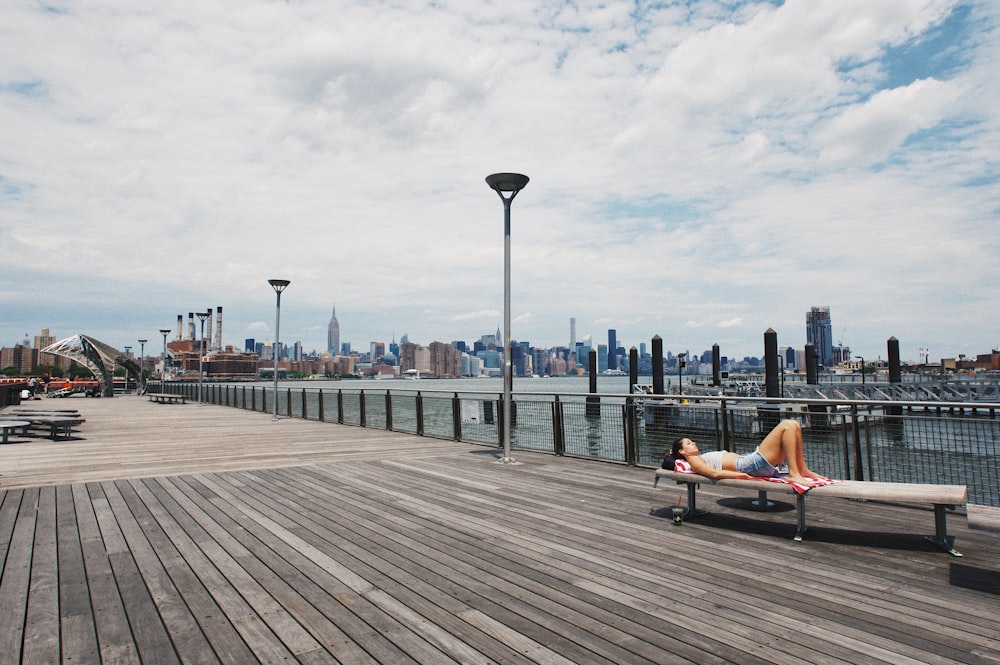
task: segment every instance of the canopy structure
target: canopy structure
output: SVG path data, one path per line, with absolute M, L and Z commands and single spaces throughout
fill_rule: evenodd
M 88 367 L 94 374 L 99 383 L 102 396 L 110 397 L 114 396 L 113 379 L 113 372 L 116 365 L 121 365 L 135 378 L 138 394 L 146 394 L 146 382 L 140 367 L 134 361 L 118 350 L 98 340 L 82 334 L 78 334 L 54 343 L 40 351 L 69 358 Z

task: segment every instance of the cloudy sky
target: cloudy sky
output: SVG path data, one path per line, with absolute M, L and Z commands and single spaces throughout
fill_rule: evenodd
M 627 348 L 660 334 L 667 350 L 700 352 L 717 342 L 727 356 L 763 355 L 763 331 L 773 327 L 781 345 L 805 345 L 805 312 L 812 306 L 831 307 L 834 339 L 868 358 L 885 357 L 888 337 L 899 338 L 903 360 L 983 353 L 999 346 L 1000 210 L 1000 5 L 992 0 L 584 1 L 178 0 L 167 2 L 11 0 L 0 5 L 0 343 L 7 347 L 48 327 L 57 339 L 84 332 L 120 348 L 146 337 L 154 354 L 179 314 L 224 306 L 224 342 L 273 337 L 275 297 L 267 278 L 292 280 L 282 298 L 281 339 L 322 350 L 334 304 L 344 340 L 365 351 L 371 341 L 471 341 L 503 326 L 503 206 L 483 180 L 492 172 L 516 171 L 531 178 L 512 206 L 512 337 L 540 346 L 566 345 L 575 316 L 578 336 L 605 342 L 608 327 Z

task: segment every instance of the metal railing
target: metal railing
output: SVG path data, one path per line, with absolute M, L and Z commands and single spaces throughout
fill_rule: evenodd
M 675 438 L 686 435 L 698 441 L 702 450 L 719 449 L 741 453 L 752 451 L 779 419 L 794 418 L 802 424 L 809 467 L 833 477 L 890 482 L 912 482 L 968 485 L 970 503 L 1000 507 L 1000 403 L 923 402 L 783 399 L 595 394 L 518 393 L 514 393 L 511 449 L 538 451 L 656 468 Z M 278 415 L 499 446 L 503 404 L 502 393 L 377 389 L 278 388 Z M 273 412 L 274 388 L 257 384 L 206 384 L 204 399 L 208 403 L 269 413 Z M 166 382 L 160 392 L 180 393 L 197 402 L 197 384 Z

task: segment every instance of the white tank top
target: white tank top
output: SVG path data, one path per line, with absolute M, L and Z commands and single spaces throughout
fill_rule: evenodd
M 699 455 L 705 463 L 711 468 L 719 471 L 723 470 L 723 457 L 726 451 L 712 451 Z

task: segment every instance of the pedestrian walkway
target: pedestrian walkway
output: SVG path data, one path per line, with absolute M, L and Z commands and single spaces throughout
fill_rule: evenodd
M 922 540 L 922 530 L 931 520 L 927 510 L 893 506 L 855 512 L 850 501 L 818 498 L 810 504 L 812 526 L 806 542 L 793 542 L 794 520 L 790 512 L 752 513 L 725 488 L 704 488 L 703 502 L 714 514 L 677 528 L 671 525 L 668 506 L 680 493 L 651 489 L 652 470 L 536 454 L 515 454 L 517 465 L 499 465 L 496 449 L 356 427 L 288 419 L 223 407 L 157 404 L 136 396 L 96 399 L 70 398 L 86 421 L 69 440 L 40 439 L 0 448 L 0 621 L 0 662 L 607 663 L 994 663 L 1000 660 L 1000 544 L 995 533 L 969 530 L 960 515 L 948 521 L 965 557 L 957 560 Z

